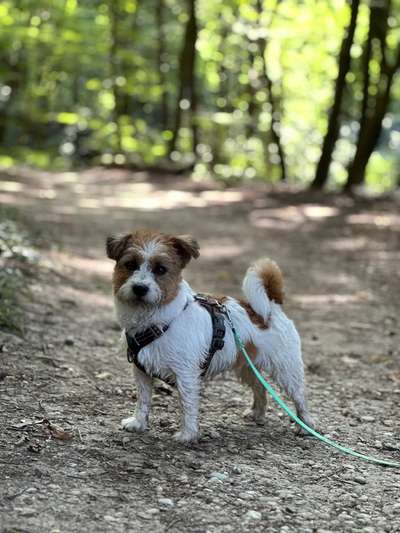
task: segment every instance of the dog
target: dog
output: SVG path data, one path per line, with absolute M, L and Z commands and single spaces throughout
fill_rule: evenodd
M 240 381 L 251 387 L 254 399 L 249 415 L 258 423 L 262 424 L 266 409 L 266 393 L 238 351 L 233 334 L 226 320 L 219 318 L 220 326 L 225 328 L 222 346 L 210 357 L 210 347 L 214 333 L 212 312 L 197 299 L 196 294 L 182 276 L 182 272 L 191 259 L 197 259 L 200 255 L 198 242 L 189 235 L 174 236 L 153 231 L 142 230 L 124 235 L 108 237 L 106 243 L 107 256 L 116 262 L 112 282 L 116 315 L 125 339 L 143 339 L 156 328 L 157 335 L 137 353 L 133 366 L 137 389 L 137 402 L 134 416 L 122 420 L 122 428 L 131 432 L 142 432 L 148 429 L 153 383 L 154 377 L 175 382 L 178 391 L 182 412 L 180 429 L 174 436 L 177 441 L 187 444 L 195 442 L 199 439 L 198 417 L 200 388 L 203 377 L 209 379 L 229 369 L 234 369 Z M 288 319 L 282 308 L 283 298 L 283 279 L 280 269 L 274 261 L 265 258 L 257 261 L 247 269 L 242 285 L 245 301 L 229 297 L 216 298 L 217 310 L 226 309 L 256 367 L 270 375 L 295 404 L 297 414 L 308 426 L 314 426 L 306 404 L 303 363 L 300 338 L 293 322 Z

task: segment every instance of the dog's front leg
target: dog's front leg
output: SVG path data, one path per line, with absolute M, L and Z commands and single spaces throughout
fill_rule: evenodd
M 131 432 L 142 432 L 147 430 L 151 405 L 152 389 L 152 385 L 153 379 L 134 366 L 134 371 L 137 388 L 137 402 L 134 416 L 123 419 L 121 423 L 122 428 Z
M 175 440 L 185 444 L 189 444 L 198 440 L 199 433 L 198 426 L 199 397 L 200 381 L 199 376 L 194 377 L 182 376 L 177 375 L 176 378 L 180 403 L 182 411 L 181 428 L 174 436 Z

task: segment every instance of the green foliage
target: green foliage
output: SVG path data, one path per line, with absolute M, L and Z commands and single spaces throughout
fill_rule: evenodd
M 0 4 L 0 164 L 9 165 L 21 162 L 38 166 L 55 168 L 97 163 L 154 165 L 167 158 L 174 125 L 175 105 L 178 95 L 179 57 L 188 14 L 185 3 L 175 0 L 19 0 L 6 0 Z M 337 69 L 337 57 L 343 33 L 350 17 L 347 1 L 247 0 L 197 0 L 198 36 L 197 42 L 196 85 L 199 100 L 195 120 L 199 130 L 199 144 L 196 150 L 197 174 L 211 173 L 224 179 L 255 178 L 277 181 L 281 175 L 276 139 L 272 135 L 274 104 L 279 112 L 279 132 L 291 181 L 309 182 L 313 177 L 327 123 Z M 344 108 L 344 130 L 331 170 L 334 184 L 343 182 L 346 167 L 352 154 L 362 92 L 361 56 L 368 29 L 369 8 L 366 0 L 361 6 L 352 53 L 354 67 L 347 78 L 349 89 Z M 399 162 L 398 147 L 400 84 L 396 81 L 393 89 L 394 97 L 390 112 L 393 119 L 368 170 L 368 183 L 390 187 L 397 179 L 395 169 Z M 186 97 L 181 102 L 183 116 L 178 143 L 170 158 L 179 165 L 193 159 L 190 130 L 191 124 Z M 400 1 L 393 0 L 394 7 L 387 39 L 391 61 L 400 41 Z M 265 63 L 272 86 L 272 97 L 267 87 L 260 42 L 265 43 Z M 370 64 L 371 76 L 379 77 L 381 63 L 374 57 Z

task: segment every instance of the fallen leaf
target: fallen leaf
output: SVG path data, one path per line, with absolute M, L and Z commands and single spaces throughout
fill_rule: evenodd
M 67 441 L 72 439 L 73 437 L 73 433 L 69 431 L 64 430 L 63 428 L 57 425 L 52 423 L 48 420 L 47 419 L 44 421 L 51 434 L 52 437 L 59 440 Z

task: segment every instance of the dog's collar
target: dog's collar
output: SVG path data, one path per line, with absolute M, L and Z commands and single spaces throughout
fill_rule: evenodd
M 216 300 L 208 295 L 200 294 L 196 294 L 191 301 L 187 301 L 182 311 L 183 312 L 191 302 L 196 302 L 205 308 L 210 314 L 212 322 L 213 334 L 209 351 L 206 358 L 201 366 L 201 377 L 205 376 L 215 353 L 223 348 L 224 344 L 224 338 L 226 330 L 224 321 L 226 314 L 224 307 Z M 138 356 L 140 351 L 145 347 L 160 337 L 168 330 L 170 325 L 152 325 L 146 329 L 134 335 L 130 335 L 126 330 L 127 350 L 127 356 L 128 362 L 133 363 L 138 369 L 147 374 L 148 373 L 144 366 L 139 360 Z M 151 374 L 151 377 L 155 377 L 164 381 L 171 385 L 176 384 L 171 380 L 155 374 Z

